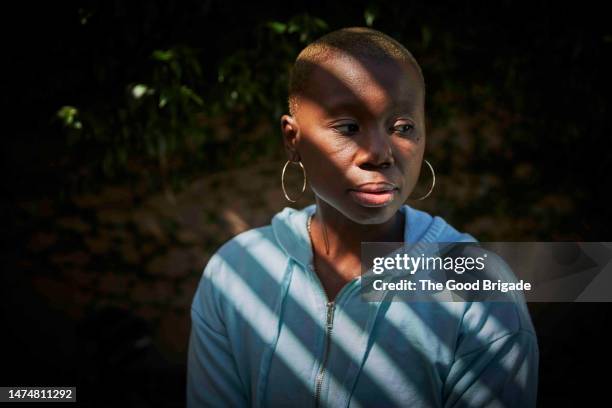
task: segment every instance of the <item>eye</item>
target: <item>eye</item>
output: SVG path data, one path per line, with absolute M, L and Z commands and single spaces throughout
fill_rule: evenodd
M 409 123 L 405 124 L 401 124 L 393 127 L 392 129 L 397 132 L 404 135 L 408 135 L 412 133 L 414 129 L 414 125 L 413 125 Z
M 359 127 L 357 124 L 353 123 L 345 123 L 334 127 L 335 130 L 342 134 L 350 134 L 355 133 L 359 131 Z

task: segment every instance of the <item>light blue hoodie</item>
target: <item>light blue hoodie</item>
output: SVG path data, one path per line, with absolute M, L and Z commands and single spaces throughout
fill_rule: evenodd
M 307 217 L 317 209 L 314 204 L 300 210 L 286 208 L 274 216 L 271 224 L 242 233 L 225 243 L 211 258 L 205 268 L 192 303 L 187 375 L 187 407 L 316 407 L 418 407 L 533 407 L 536 403 L 539 352 L 535 330 L 522 297 L 515 302 L 365 302 L 360 295 L 360 277 L 348 282 L 331 305 L 312 266 L 313 253 L 307 228 Z M 441 218 L 404 205 L 401 209 L 406 217 L 405 242 L 476 242 L 471 235 L 459 232 Z

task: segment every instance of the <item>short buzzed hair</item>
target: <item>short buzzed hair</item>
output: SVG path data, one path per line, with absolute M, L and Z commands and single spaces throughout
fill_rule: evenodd
M 365 27 L 351 27 L 340 29 L 327 34 L 306 46 L 298 55 L 290 73 L 288 92 L 288 105 L 290 114 L 295 116 L 298 106 L 298 95 L 303 94 L 308 83 L 308 79 L 317 63 L 325 60 L 335 53 L 344 52 L 356 57 L 366 57 L 380 59 L 390 59 L 402 62 L 406 62 L 415 68 L 425 96 L 425 83 L 421 68 L 413 56 L 401 43 L 389 36 L 379 31 Z

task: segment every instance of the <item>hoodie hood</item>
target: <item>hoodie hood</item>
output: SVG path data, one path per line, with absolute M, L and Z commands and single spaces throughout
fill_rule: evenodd
M 308 217 L 316 211 L 316 204 L 312 204 L 299 210 L 287 206 L 273 217 L 271 224 L 276 240 L 287 255 L 304 268 L 308 266 L 313 257 L 312 249 L 307 228 Z M 404 242 L 410 244 L 419 244 L 435 242 L 478 242 L 475 238 L 469 234 L 459 232 L 442 218 L 438 216 L 432 216 L 427 213 L 404 204 L 400 209 L 405 216 Z

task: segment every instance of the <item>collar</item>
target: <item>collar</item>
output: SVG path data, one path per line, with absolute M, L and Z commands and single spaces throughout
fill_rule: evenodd
M 288 256 L 305 268 L 310 263 L 313 256 L 310 239 L 307 229 L 308 217 L 316 211 L 316 204 L 312 204 L 300 209 L 286 207 L 274 216 L 271 223 L 276 240 L 280 246 Z M 433 217 L 425 212 L 405 204 L 398 210 L 403 212 L 406 220 L 404 234 L 404 241 L 409 244 L 414 244 L 418 245 L 422 243 L 446 241 L 447 242 L 473 238 L 467 234 L 461 234 L 438 216 Z

